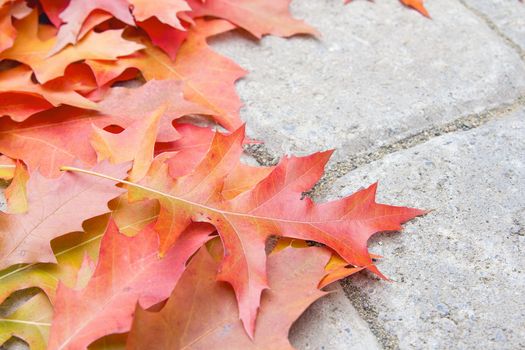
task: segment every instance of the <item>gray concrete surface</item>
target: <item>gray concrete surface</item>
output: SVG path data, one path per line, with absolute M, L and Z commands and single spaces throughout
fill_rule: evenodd
M 250 136 L 264 141 L 271 152 L 280 155 L 287 153 L 301 154 L 329 148 L 337 148 L 336 159 L 391 143 L 426 128 L 512 101 L 525 92 L 525 66 L 516 52 L 510 47 L 481 19 L 455 0 L 428 1 L 427 6 L 434 19 L 428 20 L 414 11 L 408 10 L 394 0 L 373 2 L 355 1 L 345 7 L 340 0 L 298 0 L 291 3 L 293 13 L 314 26 L 323 34 L 320 40 L 307 37 L 296 37 L 289 39 L 266 37 L 259 43 L 240 33 L 223 36 L 213 41 L 213 46 L 221 52 L 231 57 L 250 72 L 246 78 L 238 83 L 238 90 L 245 104 L 241 114 Z
M 3 191 L 4 190 L 2 186 L 0 186 L 0 211 L 6 211 L 7 209 L 7 205 Z
M 347 297 L 342 289 L 337 283 L 326 288 L 333 293 L 324 297 L 313 304 L 295 323 L 290 332 L 290 340 L 293 346 L 299 349 L 307 350 L 326 349 L 334 349 L 343 347 L 347 350 L 359 350 L 363 349 L 372 350 L 382 349 L 379 344 L 367 323 L 362 319 Z
M 347 292 L 365 301 L 376 314 L 370 322 L 379 323 L 387 333 L 394 336 L 394 345 L 404 349 L 473 349 L 479 346 L 485 349 L 516 349 L 525 347 L 525 181 L 525 108 L 508 116 L 499 118 L 477 129 L 445 135 L 410 149 L 388 155 L 382 159 L 353 171 L 336 182 L 328 198 L 348 195 L 364 185 L 379 180 L 378 201 L 434 209 L 432 213 L 407 224 L 403 234 L 382 234 L 371 241 L 371 250 L 385 257 L 379 264 L 380 269 L 393 279 L 393 283 L 376 281 L 363 274 L 346 282 Z
M 525 6 L 519 3 L 520 0 L 462 0 L 465 4 L 473 10 L 478 11 L 481 16 L 485 16 L 494 24 L 495 30 L 508 37 L 512 42 L 516 44 L 525 52 Z

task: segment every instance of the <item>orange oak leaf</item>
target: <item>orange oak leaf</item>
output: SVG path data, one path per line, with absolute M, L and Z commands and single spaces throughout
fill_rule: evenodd
M 89 141 L 89 137 L 93 131 L 92 125 L 103 127 L 113 124 L 126 125 L 116 118 L 96 114 L 91 111 L 82 110 L 67 106 L 63 106 L 39 113 L 21 123 L 16 123 L 8 117 L 0 118 L 0 152 L 14 159 L 22 159 L 31 172 L 37 170 L 46 177 L 59 177 L 61 165 L 71 165 L 79 161 L 89 166 L 93 166 L 96 162 L 96 154 Z
M 51 22 L 55 27 L 58 27 L 63 23 L 59 16 L 62 11 L 68 6 L 69 0 L 40 0 L 40 4 L 42 5 L 43 10 Z
M 223 347 L 240 350 L 251 349 L 294 349 L 288 340 L 289 330 L 293 323 L 305 310 L 309 305 L 327 293 L 317 289 L 317 285 L 324 272 L 323 268 L 329 258 L 329 252 L 322 248 L 312 247 L 304 249 L 289 248 L 269 256 L 268 261 L 269 284 L 271 288 L 263 293 L 256 331 L 252 341 L 246 334 L 238 317 L 235 296 L 230 286 L 216 281 L 216 273 L 218 266 L 206 249 L 201 249 L 189 265 L 164 308 L 159 312 L 144 311 L 138 305 L 132 329 L 128 337 L 127 350 L 148 349 L 153 343 L 158 350 L 195 349 L 211 349 Z
M 27 183 L 28 209 L 27 213 L 21 214 L 12 214 L 0 213 L 0 270 L 14 264 L 40 262 L 57 262 L 49 243 L 51 239 L 70 232 L 82 230 L 82 223 L 87 219 L 108 212 L 107 204 L 109 200 L 118 196 L 122 190 L 104 181 L 90 179 L 67 173 L 56 179 L 47 179 L 38 173 L 33 173 Z M 129 164 L 123 164 L 115 167 L 103 163 L 96 166 L 94 170 L 111 172 L 116 176 L 125 177 Z
M 91 144 L 97 153 L 99 162 L 105 159 L 109 159 L 113 163 L 121 163 L 133 161 L 133 166 L 129 176 L 131 181 L 139 181 L 145 176 L 153 160 L 155 144 L 159 127 L 159 123 L 161 118 L 165 112 L 167 106 L 162 106 L 146 117 L 133 123 L 121 133 L 117 134 L 111 133 L 97 127 L 93 126 L 94 132 L 91 136 Z
M 334 282 L 342 279 L 361 271 L 366 268 L 366 266 L 358 267 L 348 267 L 348 263 L 336 253 L 333 253 L 329 261 L 325 267 L 327 273 L 319 283 L 319 288 L 323 288 L 328 285 Z M 373 259 L 375 257 L 370 254 Z
M 425 16 L 429 18 L 430 18 L 430 16 L 423 4 L 423 0 L 400 0 L 402 4 L 403 3 L 406 6 L 413 8 Z
M 165 143 L 157 143 L 155 151 L 156 155 L 167 154 L 171 155 L 163 160 L 169 166 L 169 172 L 172 177 L 182 176 L 188 173 L 202 160 L 210 146 L 215 133 L 212 129 L 205 127 L 201 127 L 187 123 L 175 124 L 176 131 L 182 136 L 176 141 Z
M 161 22 L 179 30 L 185 30 L 177 16 L 177 13 L 192 10 L 185 0 L 158 0 L 154 1 L 146 0 L 128 0 L 133 7 L 132 13 L 137 21 L 145 21 L 150 18 L 155 17 Z
M 9 116 L 12 120 L 23 121 L 29 117 L 40 112 L 45 111 L 53 107 L 53 105 L 40 96 L 17 93 L 5 92 L 0 94 L 0 116 Z
M 171 153 L 168 157 L 162 160 L 168 165 L 169 173 L 171 177 L 177 177 L 188 174 L 200 163 L 209 149 L 216 132 L 209 128 L 196 126 L 188 123 L 175 124 L 176 131 L 181 135 L 180 139 L 173 142 L 158 144 L 156 146 L 156 154 Z M 230 199 L 252 187 L 269 174 L 273 167 L 251 166 L 241 163 L 239 163 L 228 175 L 225 179 L 221 195 L 226 199 Z
M 52 84 L 42 85 L 32 82 L 31 78 L 32 72 L 28 67 L 22 65 L 12 69 L 0 72 L 0 96 L 6 94 L 6 102 L 0 109 L 0 113 L 6 113 L 3 115 L 8 115 L 14 120 L 19 122 L 23 121 L 32 115 L 42 110 L 51 108 L 63 104 L 86 109 L 97 109 L 97 105 L 93 102 L 72 90 L 62 84 Z M 44 101 L 37 101 L 33 106 L 34 99 L 24 100 L 27 95 L 38 98 Z M 22 95 L 19 98 L 12 98 L 16 94 Z M 26 103 L 20 103 L 22 101 Z
M 221 194 L 224 199 L 230 200 L 242 193 L 254 187 L 254 186 L 265 178 L 273 171 L 274 167 L 250 166 L 239 162 L 232 170 L 230 174 L 225 178 Z
M 308 198 L 301 199 L 302 193 L 310 189 L 320 178 L 332 151 L 317 153 L 309 156 L 285 158 L 261 181 L 252 188 L 227 201 L 222 198 L 221 193 L 225 178 L 239 162 L 245 131 L 241 128 L 230 135 L 216 134 L 206 157 L 187 175 L 174 179 L 170 177 L 167 165 L 152 167 L 147 177 L 138 185 L 123 181 L 128 187 L 130 198 L 134 200 L 147 198 L 159 200 L 161 208 L 155 228 L 160 237 L 160 252 L 165 252 L 171 247 L 185 228 L 193 222 L 207 222 L 215 226 L 222 240 L 225 252 L 218 278 L 231 284 L 235 291 L 239 305 L 240 317 L 249 335 L 253 336 L 261 292 L 267 288 L 265 243 L 270 236 L 275 235 L 314 241 L 325 244 L 351 264 L 357 267 L 363 266 L 382 277 L 367 251 L 367 241 L 375 232 L 400 230 L 402 223 L 426 212 L 421 210 L 375 203 L 376 184 L 345 198 L 332 202 L 317 204 Z
M 162 22 L 155 17 L 153 17 L 141 22 L 137 22 L 137 25 L 145 31 L 151 39 L 152 43 L 162 49 L 173 60 L 175 59 L 179 49 L 183 42 L 187 37 L 187 32 L 170 26 Z
M 99 105 L 100 111 L 108 115 L 140 121 L 146 116 L 150 114 L 162 106 L 166 108 L 160 120 L 159 133 L 157 137 L 158 142 L 169 142 L 178 139 L 180 136 L 172 125 L 173 121 L 183 116 L 197 114 L 211 114 L 212 112 L 201 106 L 185 99 L 183 95 L 183 86 L 180 81 L 170 80 L 151 80 L 142 86 L 134 89 L 119 87 L 112 88 Z
M 158 238 L 150 225 L 132 238 L 120 234 L 114 222 L 110 221 L 107 231 L 102 239 L 99 260 L 95 272 L 84 289 L 74 290 L 59 284 L 54 305 L 55 309 L 48 347 L 48 349 L 84 349 L 95 340 L 107 334 L 127 332 L 130 328 L 136 303 L 145 308 L 155 305 L 168 297 L 176 284 L 185 268 L 187 260 L 209 239 L 209 234 L 213 231 L 208 224 L 197 224 L 189 228 L 173 248 L 161 259 L 158 255 Z
M 11 9 L 10 4 L 5 4 L 0 7 L 0 52 L 4 51 L 12 46 L 15 40 L 17 33 L 15 28 L 12 24 L 11 13 Z
M 90 111 L 64 106 L 41 112 L 21 123 L 15 123 L 9 117 L 0 118 L 0 152 L 14 159 L 22 159 L 31 171 L 38 169 L 46 177 L 56 177 L 60 175 L 60 166 L 71 165 L 78 160 L 91 167 L 96 163 L 97 155 L 90 142 L 90 137 L 93 132 L 93 125 L 101 129 L 111 125 L 117 125 L 125 129 L 135 122 L 143 119 L 144 113 L 150 113 L 163 104 L 169 106 L 159 125 L 158 141 L 170 141 L 180 137 L 172 124 L 172 120 L 186 114 L 206 112 L 204 108 L 184 100 L 181 91 L 180 82 L 165 82 L 152 82 L 148 85 L 138 89 L 114 88 L 107 99 L 98 105 L 102 112 L 111 112 L 111 116 Z M 148 98 L 150 103 L 144 103 L 144 98 Z
M 208 0 L 204 1 L 196 0 L 190 0 L 189 3 L 193 11 L 189 14 L 196 17 L 211 16 L 225 19 L 243 28 L 251 33 L 258 38 L 268 34 L 287 37 L 297 34 L 307 34 L 318 35 L 319 33 L 313 28 L 302 21 L 292 18 L 289 12 L 289 5 L 292 0 L 276 0 L 272 1 L 250 0 L 241 1 L 229 0 Z
M 92 11 L 83 24 L 81 29 L 78 35 L 77 41 L 80 41 L 84 37 L 97 26 L 113 18 L 109 13 L 99 10 Z
M 29 174 L 23 165 L 17 161 L 13 175 L 13 179 L 9 185 L 5 190 L 5 196 L 8 208 L 7 212 L 11 214 L 18 214 L 27 212 L 28 208 L 27 191 L 27 183 L 29 179 Z
M 90 94 L 99 87 L 96 81 L 92 71 L 89 66 L 81 62 L 71 64 L 66 68 L 64 76 L 53 80 L 43 85 L 55 89 L 62 89 L 77 92 L 95 102 L 98 100 L 91 98 Z
M 99 10 L 106 11 L 125 23 L 133 26 L 135 23 L 129 9 L 129 3 L 125 0 L 71 0 L 68 5 L 59 16 L 63 23 L 60 27 L 57 36 L 57 40 L 49 54 L 52 55 L 57 53 L 69 44 L 75 44 L 79 36 L 83 24 L 90 14 L 95 10 Z M 113 49 L 119 46 L 112 46 Z
M 140 42 L 147 48 L 136 54 L 120 58 L 117 62 L 91 61 L 85 62 L 91 66 L 98 81 L 100 72 L 104 75 L 108 72 L 122 72 L 126 69 L 134 67 L 140 70 L 146 80 L 164 80 L 168 79 L 182 81 L 185 98 L 204 107 L 212 112 L 219 123 L 228 130 L 234 130 L 242 124 L 239 114 L 241 103 L 234 86 L 235 81 L 244 76 L 246 72 L 231 60 L 220 55 L 211 50 L 206 42 L 207 38 L 229 31 L 235 28 L 230 22 L 220 20 L 210 21 L 196 20 L 197 25 L 188 32 L 188 37 L 177 53 L 177 57 L 174 63 L 165 53 L 144 39 Z
M 410 7 L 416 10 L 426 17 L 430 18 L 430 16 L 423 4 L 423 0 L 400 0 L 400 2 L 404 5 L 408 7 Z M 344 0 L 345 4 L 349 3 L 353 0 Z
M 187 35 L 186 30 L 177 16 L 178 13 L 191 10 L 187 2 L 183 0 L 160 0 L 156 1 L 142 0 L 128 0 L 133 6 L 133 14 L 137 22 L 137 26 L 143 29 L 151 39 L 152 42 L 163 50 L 174 60 L 181 44 L 185 40 Z
M 114 60 L 118 57 L 128 55 L 144 47 L 137 43 L 125 40 L 122 37 L 123 30 L 109 30 L 101 33 L 91 32 L 84 37 L 77 45 L 68 47 L 52 57 L 48 57 L 48 53 L 57 40 L 53 37 L 46 39 L 40 39 L 38 35 L 39 28 L 37 12 L 33 11 L 30 15 L 16 23 L 15 26 L 18 32 L 16 39 L 12 47 L 0 53 L 0 59 L 9 59 L 21 62 L 31 67 L 40 83 L 44 83 L 55 78 L 62 76 L 67 66 L 71 63 L 86 59 L 93 59 Z M 49 26 L 41 25 L 44 29 Z

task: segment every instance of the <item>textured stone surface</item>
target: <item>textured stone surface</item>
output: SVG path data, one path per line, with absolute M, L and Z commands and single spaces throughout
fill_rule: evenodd
M 479 11 L 495 24 L 499 30 L 511 39 L 515 43 L 520 46 L 522 50 L 525 50 L 525 5 L 523 2 L 510 0 L 462 0 L 469 6 Z
M 378 324 L 395 340 L 392 348 L 398 346 L 402 349 L 516 349 L 525 347 L 525 207 L 525 110 L 497 119 L 470 131 L 447 134 L 409 149 L 388 155 L 381 160 L 359 168 L 338 180 L 328 198 L 343 196 L 375 181 L 380 180 L 378 201 L 435 210 L 429 214 L 407 224 L 404 234 L 383 234 L 372 239 L 372 251 L 385 257 L 379 264 L 380 270 L 393 279 L 393 283 L 372 280 L 367 275 L 359 275 L 349 281 L 348 292 L 360 297 L 351 299 L 364 307 L 366 319 Z
M 0 188 L 0 211 L 5 211 L 7 208 L 7 204 L 5 199 L 4 190 L 1 186 Z
M 334 292 L 330 295 L 326 296 L 319 300 L 310 307 L 293 326 L 290 333 L 290 341 L 297 349 L 306 350 L 328 349 L 339 350 L 359 350 L 364 349 L 371 350 L 380 349 L 380 348 L 374 336 L 371 332 L 367 324 L 362 320 L 357 312 L 345 295 L 340 286 L 336 284 L 329 288 Z
M 506 45 L 486 24 L 457 1 L 447 0 L 427 2 L 433 17 L 432 21 L 402 6 L 396 1 L 355 1 L 345 7 L 340 0 L 297 0 L 292 3 L 293 13 L 319 29 L 323 36 L 319 41 L 309 37 L 296 37 L 289 39 L 266 37 L 259 44 L 240 34 L 225 35 L 213 41 L 213 46 L 239 63 L 250 71 L 248 77 L 238 83 L 238 90 L 246 105 L 241 114 L 247 125 L 249 136 L 263 140 L 274 153 L 306 153 L 334 147 L 338 149 L 336 156 L 340 159 L 349 154 L 358 153 L 396 140 L 422 129 L 511 100 L 525 92 L 525 67 L 514 50 Z

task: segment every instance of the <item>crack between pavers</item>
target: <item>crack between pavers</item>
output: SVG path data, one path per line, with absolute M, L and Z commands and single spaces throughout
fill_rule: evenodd
M 463 0 L 458 0 L 466 9 L 485 22 L 486 25 L 509 46 L 515 50 L 519 55 L 522 60 L 525 61 L 525 50 L 524 50 L 508 36 L 503 32 L 500 29 L 489 17 L 482 12 L 472 7 L 467 3 Z
M 351 283 L 350 278 L 346 278 L 340 282 L 346 297 L 352 304 L 360 316 L 367 324 L 370 330 L 380 345 L 383 350 L 396 350 L 400 349 L 398 337 L 389 332 L 388 332 L 378 320 L 379 318 L 379 314 L 377 310 L 366 294 L 361 291 L 358 287 Z
M 448 123 L 427 128 L 387 145 L 382 146 L 371 152 L 361 153 L 349 156 L 344 160 L 329 164 L 322 179 L 306 195 L 315 198 L 319 198 L 326 194 L 336 180 L 353 170 L 373 162 L 381 159 L 387 155 L 393 153 L 411 148 L 435 138 L 446 134 L 470 130 L 481 126 L 492 120 L 509 114 L 520 108 L 525 106 L 525 95 L 519 97 L 513 101 L 481 112 L 460 117 Z

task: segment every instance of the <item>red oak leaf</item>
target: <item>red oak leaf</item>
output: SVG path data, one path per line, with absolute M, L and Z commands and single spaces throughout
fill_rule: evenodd
M 317 289 L 317 285 L 324 273 L 324 268 L 330 253 L 323 248 L 310 248 L 300 249 L 288 248 L 282 251 L 270 255 L 268 261 L 269 284 L 271 288 L 263 293 L 256 331 L 253 340 L 247 336 L 238 317 L 235 295 L 229 286 L 216 281 L 216 273 L 218 266 L 206 249 L 201 249 L 192 261 L 163 309 L 159 312 L 144 311 L 139 305 L 137 309 L 132 329 L 128 337 L 127 350 L 147 349 L 154 343 L 155 348 L 161 350 L 172 350 L 189 348 L 196 349 L 212 349 L 224 346 L 230 349 L 294 349 L 288 341 L 288 335 L 291 325 L 312 302 L 326 294 Z
M 187 37 L 187 32 L 170 26 L 162 22 L 155 17 L 153 17 L 141 22 L 137 22 L 137 25 L 147 33 L 153 43 L 167 53 L 169 57 L 173 60 L 175 59 L 179 49 L 183 42 Z
M 228 20 L 245 29 L 258 38 L 268 34 L 287 37 L 297 34 L 308 34 L 319 35 L 315 29 L 301 21 L 292 18 L 288 10 L 291 0 L 276 0 L 272 1 L 250 0 L 239 1 L 231 0 L 208 0 L 204 1 L 196 0 L 188 0 L 193 11 L 190 15 L 197 17 L 206 16 L 212 16 Z
M 179 135 L 172 124 L 174 120 L 186 115 L 201 114 L 211 114 L 212 112 L 203 107 L 185 99 L 183 95 L 183 86 L 182 82 L 174 80 L 161 80 L 163 81 L 152 80 L 138 88 L 132 89 L 120 87 L 111 88 L 111 90 L 99 104 L 99 108 L 102 113 L 115 116 L 123 119 L 126 118 L 138 121 L 142 120 L 146 115 L 150 114 L 161 106 L 165 106 L 166 108 L 160 121 L 159 133 L 157 137 L 157 142 L 169 142 L 179 138 Z
M 91 167 L 96 163 L 96 154 L 90 143 L 89 137 L 93 131 L 92 124 L 103 128 L 112 124 L 126 125 L 116 118 L 100 115 L 95 113 L 66 106 L 62 106 L 36 114 L 22 123 L 16 123 L 8 117 L 0 118 L 0 152 L 14 159 L 22 159 L 31 172 L 37 170 L 46 177 L 58 177 L 60 173 L 60 167 L 64 165 L 72 165 L 79 161 Z
M 228 130 L 234 130 L 242 124 L 239 115 L 241 103 L 235 91 L 235 81 L 245 75 L 246 72 L 233 62 L 210 49 L 206 42 L 209 37 L 229 31 L 235 28 L 231 23 L 222 20 L 208 21 L 198 20 L 196 26 L 189 31 L 187 39 L 178 51 L 175 63 L 163 52 L 144 40 L 140 42 L 147 47 L 140 52 L 131 56 L 120 58 L 117 62 L 97 61 L 86 61 L 92 68 L 98 82 L 100 74 L 105 75 L 112 71 L 112 75 L 119 74 L 129 68 L 136 68 L 140 70 L 146 80 L 164 80 L 169 79 L 183 82 L 184 98 L 202 106 L 213 113 L 217 121 Z
M 122 39 L 122 30 L 109 30 L 101 33 L 91 32 L 83 38 L 79 44 L 74 46 L 68 47 L 52 57 L 48 57 L 49 52 L 56 41 L 56 38 L 52 36 L 46 39 L 41 39 L 38 35 L 39 30 L 49 31 L 49 26 L 42 25 L 38 26 L 38 15 L 37 11 L 33 11 L 30 15 L 16 23 L 15 26 L 18 32 L 16 39 L 12 47 L 0 53 L 0 59 L 11 59 L 25 64 L 31 67 L 35 73 L 37 80 L 41 83 L 57 78 L 63 75 L 66 68 L 71 63 L 86 59 L 93 59 L 114 60 L 118 57 L 128 55 L 142 48 L 143 46 L 134 42 L 129 41 Z
M 63 23 L 59 16 L 61 12 L 68 6 L 69 0 L 40 0 L 40 4 L 42 5 L 43 10 L 51 22 L 54 26 L 58 27 Z
M 83 221 L 109 211 L 107 204 L 111 199 L 118 196 L 123 191 L 108 182 L 78 176 L 67 172 L 57 179 L 47 179 L 38 173 L 33 173 L 27 183 L 28 211 L 23 214 L 8 214 L 0 212 L 0 270 L 14 264 L 40 262 L 57 262 L 49 242 L 54 238 L 73 231 L 81 231 Z M 110 166 L 106 164 L 100 164 L 92 170 L 111 172 L 114 176 L 125 177 L 129 165 Z
M 137 21 L 145 21 L 150 18 L 155 17 L 161 22 L 179 30 L 185 30 L 177 16 L 178 13 L 191 10 L 191 8 L 185 0 L 158 0 L 154 1 L 148 0 L 128 0 L 133 7 L 133 15 Z
M 359 267 L 364 267 L 381 276 L 367 250 L 367 239 L 376 232 L 402 229 L 400 224 L 426 212 L 416 209 L 384 205 L 375 203 L 376 184 L 349 197 L 318 205 L 308 198 L 301 200 L 302 193 L 310 189 L 321 177 L 324 167 L 332 152 L 317 153 L 310 156 L 285 158 L 267 176 L 253 187 L 228 201 L 223 199 L 221 192 L 225 179 L 233 168 L 239 163 L 244 137 L 243 128 L 229 135 L 217 133 L 206 156 L 190 174 L 174 179 L 169 176 L 167 165 L 152 167 L 150 173 L 138 186 L 128 183 L 131 199 L 156 198 L 162 207 L 154 229 L 159 233 L 161 253 L 166 252 L 191 222 L 207 222 L 214 225 L 222 239 L 225 252 L 219 275 L 220 280 L 229 282 L 234 288 L 239 305 L 240 316 L 248 333 L 253 336 L 261 292 L 267 288 L 265 244 L 269 236 L 276 235 L 320 242 L 331 248 L 350 264 Z
M 0 107 L 0 115 L 8 115 L 14 120 L 19 122 L 23 121 L 35 113 L 63 104 L 86 109 L 97 109 L 97 104 L 77 93 L 68 86 L 56 83 L 52 84 L 42 85 L 32 82 L 31 77 L 32 71 L 25 66 L 21 65 L 12 69 L 0 72 L 0 99 L 7 102 Z
M 17 33 L 15 28 L 13 27 L 11 17 L 11 9 L 10 4 L 5 4 L 0 7 L 0 52 L 4 51 L 12 46 L 15 40 Z
M 95 10 L 102 10 L 109 13 L 123 22 L 130 25 L 134 25 L 134 20 L 129 9 L 129 3 L 125 0 L 71 0 L 68 5 L 59 17 L 63 23 L 60 27 L 57 36 L 57 40 L 49 54 L 52 55 L 58 52 L 68 45 L 76 43 L 82 27 L 87 17 Z
M 115 224 L 111 220 L 101 244 L 99 261 L 92 277 L 84 289 L 74 290 L 59 284 L 55 301 L 55 309 L 48 347 L 48 349 L 84 349 L 95 340 L 107 334 L 127 332 L 130 328 L 136 303 L 145 308 L 155 305 L 168 297 L 185 269 L 186 262 L 194 253 L 201 246 L 207 241 L 212 230 L 209 225 L 197 224 L 189 228 L 173 248 L 161 259 L 158 255 L 158 237 L 149 225 L 134 237 L 127 237 L 119 233 Z

